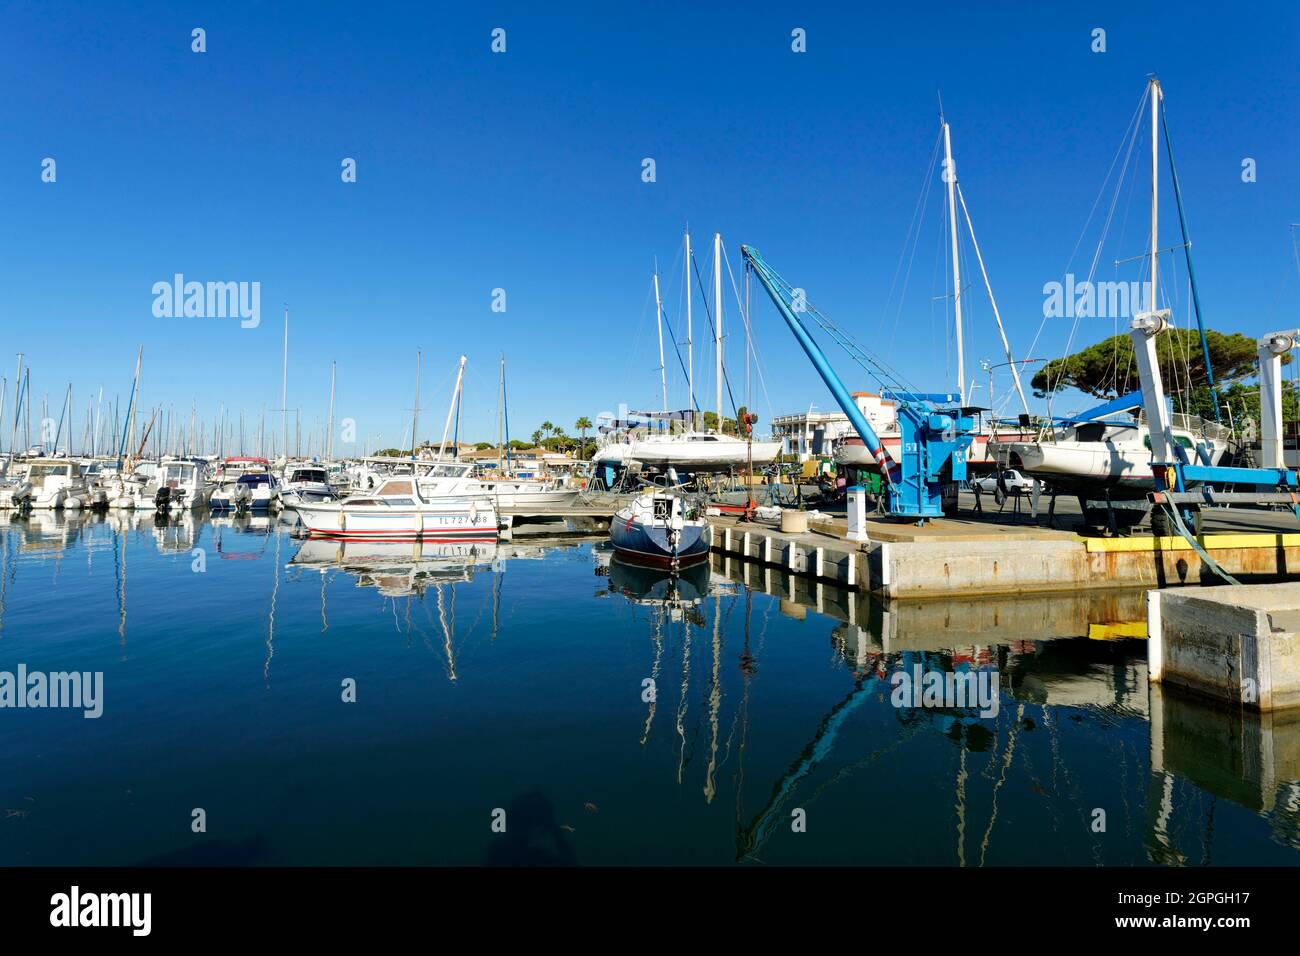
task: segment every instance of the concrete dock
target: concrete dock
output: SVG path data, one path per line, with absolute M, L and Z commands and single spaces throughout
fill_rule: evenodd
M 1147 600 L 1149 679 L 1154 682 L 1163 682 L 1215 700 L 1265 712 L 1277 709 L 1300 707 L 1300 583 L 1247 586 L 1226 586 L 1149 592 Z
M 1113 538 L 1091 537 L 1029 524 L 1001 523 L 967 517 L 936 519 L 921 526 L 884 520 L 867 521 L 868 543 L 847 541 L 843 518 L 813 519 L 804 534 L 784 534 L 771 524 L 722 516 L 713 518 L 713 550 L 885 598 L 920 598 L 1036 592 L 1061 592 L 1082 589 L 1151 588 L 1222 583 L 1220 579 L 1183 538 L 1140 535 Z M 1203 534 L 1198 542 L 1220 568 L 1243 580 L 1266 581 L 1300 577 L 1300 532 L 1262 530 Z

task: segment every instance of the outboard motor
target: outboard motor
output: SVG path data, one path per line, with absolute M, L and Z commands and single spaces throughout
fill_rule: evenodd
M 154 501 L 156 510 L 161 511 L 167 511 L 170 506 L 170 501 L 172 492 L 170 488 L 166 486 L 160 486 L 155 494 Z

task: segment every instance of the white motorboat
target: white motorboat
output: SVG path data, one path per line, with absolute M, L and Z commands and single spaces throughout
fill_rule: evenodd
M 108 507 L 118 510 L 153 510 L 158 464 L 152 461 L 139 461 L 125 466 L 120 470 L 107 475 L 101 480 L 106 492 Z
M 287 507 L 293 507 L 303 500 L 327 500 L 337 496 L 331 484 L 329 473 L 324 466 L 311 463 L 301 463 L 285 467 L 283 475 L 284 479 L 280 489 L 281 497 Z
M 79 464 L 71 459 L 44 458 L 29 462 L 25 477 L 13 487 L 8 496 L 11 507 L 38 510 L 55 510 L 63 508 L 71 502 L 71 508 L 80 508 L 82 503 L 80 496 L 85 493 L 85 484 L 81 477 Z
M 217 485 L 209 500 L 209 507 L 214 511 L 267 511 L 279 506 L 279 482 L 271 472 L 269 462 L 265 458 L 234 456 L 225 459 L 221 464 L 217 478 Z
M 77 496 L 79 500 L 78 506 L 88 509 L 98 509 L 108 506 L 108 495 L 102 461 L 98 459 L 85 459 L 80 462 L 81 471 L 84 487 L 84 491 Z M 69 507 L 71 503 L 65 503 L 65 507 Z
M 580 489 L 565 487 L 558 479 L 528 479 L 505 477 L 482 477 L 477 480 L 477 491 L 492 498 L 497 507 L 525 510 L 530 506 L 558 507 L 572 503 L 580 493 Z
M 158 511 L 194 511 L 208 506 L 216 485 L 206 478 L 203 467 L 191 460 L 169 460 L 161 464 L 154 496 L 154 504 Z
M 395 539 L 412 538 L 473 538 L 495 541 L 498 531 L 497 515 L 491 499 L 483 496 L 429 496 L 425 490 L 425 484 L 412 475 L 388 477 L 373 491 L 359 492 L 337 501 L 299 501 L 295 507 L 301 520 L 312 535 L 345 538 Z

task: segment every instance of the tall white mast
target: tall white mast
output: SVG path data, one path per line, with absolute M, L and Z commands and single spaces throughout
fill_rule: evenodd
M 336 362 L 331 362 L 331 378 L 329 408 L 327 440 L 326 443 L 326 462 L 327 468 L 332 459 L 332 443 L 334 423 L 335 376 L 336 374 Z
M 1158 80 L 1153 77 L 1150 82 L 1151 98 L 1151 223 L 1150 246 L 1150 278 L 1149 311 L 1155 313 L 1157 309 L 1157 245 L 1158 223 L 1158 115 L 1161 92 Z
M 949 124 L 944 120 L 942 124 L 943 129 L 945 154 L 944 177 L 947 183 L 947 190 L 950 230 L 955 321 L 956 354 L 957 360 L 957 382 L 960 403 L 964 405 L 966 400 L 964 369 L 964 352 L 961 301 L 961 289 L 957 221 L 957 212 L 955 198 L 956 177 L 955 166 L 952 157 Z
M 286 460 L 288 459 L 287 426 L 287 352 L 289 311 L 286 304 L 284 311 L 284 334 L 282 380 L 282 399 L 281 408 L 282 430 L 282 451 Z
M 685 233 L 685 279 L 686 313 L 687 320 L 686 333 L 688 357 L 688 398 L 692 411 L 692 431 L 695 427 L 695 400 L 693 384 L 693 369 L 692 317 L 691 250 L 689 228 Z
M 460 356 L 458 372 L 440 446 L 438 458 L 440 459 L 444 457 L 448 436 L 462 385 L 463 373 L 467 360 L 467 356 Z
M 653 277 L 656 303 L 657 323 L 663 409 L 666 413 L 668 410 L 668 396 L 666 382 L 666 371 L 664 357 L 662 308 L 657 265 Z
M 722 434 L 723 412 L 723 398 L 722 306 L 721 255 L 722 246 L 720 233 L 715 233 L 714 248 L 715 352 L 715 358 L 717 429 L 718 433 Z

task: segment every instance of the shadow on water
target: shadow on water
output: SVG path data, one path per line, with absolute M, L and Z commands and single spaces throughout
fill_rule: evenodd
M 577 857 L 567 837 L 557 822 L 553 804 L 541 791 L 530 791 L 513 798 L 505 809 L 506 832 L 493 837 L 485 855 L 484 864 L 488 866 L 577 866 Z

